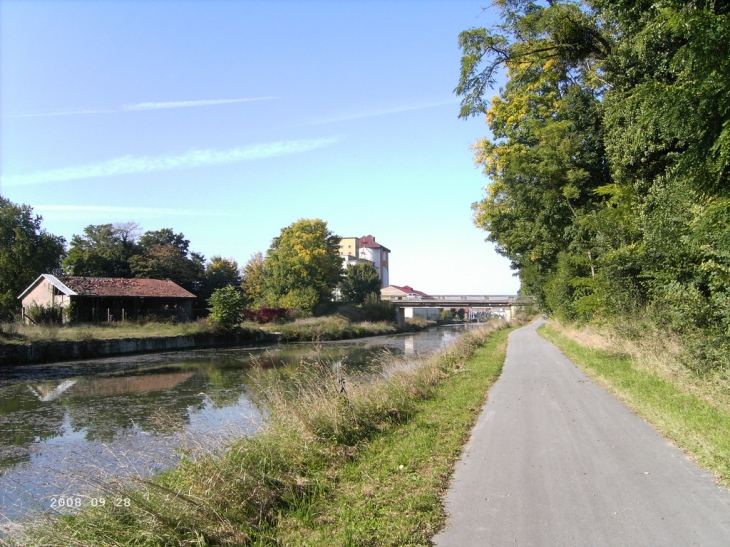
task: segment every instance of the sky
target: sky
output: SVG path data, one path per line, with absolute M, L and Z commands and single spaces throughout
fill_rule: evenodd
M 254 252 L 264 252 L 281 229 L 301 218 L 321 218 L 340 237 L 372 235 L 390 251 L 390 282 L 435 294 L 515 294 L 520 282 L 472 220 L 471 204 L 483 198 L 488 179 L 474 166 L 470 146 L 489 131 L 483 119 L 458 120 L 459 98 L 453 93 L 459 74 L 458 33 L 469 28 L 494 25 L 496 13 L 473 1 L 190 1 L 16 1 L 0 0 L 0 193 L 12 202 L 31 205 L 49 232 L 70 239 L 91 224 L 137 222 L 143 231 L 169 227 L 186 235 L 192 251 L 235 259 L 242 267 Z

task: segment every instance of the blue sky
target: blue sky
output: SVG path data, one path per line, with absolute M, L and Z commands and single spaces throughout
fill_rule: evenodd
M 453 93 L 459 70 L 458 32 L 472 27 L 493 25 L 495 17 L 478 2 L 222 1 L 82 1 L 0 1 L 0 154 L 0 193 L 13 202 L 30 204 L 43 218 L 46 229 L 69 239 L 90 224 L 136 221 L 144 231 L 170 227 L 185 234 L 196 252 L 235 258 L 242 266 L 253 253 L 265 250 L 281 229 L 300 218 L 322 218 L 338 236 L 372 235 L 391 250 L 391 282 L 433 293 L 515 293 L 520 286 L 506 262 L 484 240 L 486 234 L 472 225 L 470 205 L 481 198 L 488 180 L 474 167 L 469 146 L 488 131 L 482 119 L 458 120 L 458 99 Z

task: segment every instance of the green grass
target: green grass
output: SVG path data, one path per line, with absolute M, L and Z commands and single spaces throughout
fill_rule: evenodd
M 358 457 L 334 473 L 331 480 L 335 485 L 329 495 L 319 497 L 315 502 L 296 507 L 279 522 L 274 536 L 284 545 L 321 546 L 390 546 L 431 545 L 430 540 L 442 527 L 445 517 L 441 502 L 453 465 L 469 435 L 475 420 L 486 398 L 487 389 L 499 377 L 505 357 L 507 329 L 495 334 L 465 362 L 455 364 L 433 396 L 419 403 L 411 420 L 389 430 L 370 441 Z
M 725 485 L 730 485 L 730 413 L 720 405 L 713 404 L 698 392 L 691 394 L 678 378 L 674 381 L 640 365 L 631 357 L 581 345 L 560 333 L 557 326 L 549 324 L 539 328 L 538 333 L 561 349 L 563 353 L 598 383 L 606 388 L 629 406 L 635 413 L 644 418 L 665 436 L 702 466 L 711 472 Z
M 444 351 L 421 362 L 390 362 L 382 380 L 362 383 L 349 379 L 344 382 L 331 363 L 307 364 L 285 382 L 277 371 L 259 373 L 256 401 L 268 410 L 268 426 L 255 436 L 233 440 L 216 451 L 183 460 L 177 467 L 152 478 L 107 485 L 108 497 L 130 498 L 129 507 L 87 509 L 75 515 L 40 522 L 12 540 L 21 545 L 147 546 L 260 545 L 427 545 L 445 520 L 440 500 L 455 461 L 485 400 L 487 390 L 500 374 L 506 347 L 504 324 L 493 324 L 477 332 L 468 333 Z
M 407 321 L 405 325 L 400 327 L 391 322 L 355 322 L 339 316 L 329 316 L 325 317 L 315 317 L 304 319 L 299 319 L 290 323 L 260 325 L 264 331 L 280 333 L 282 342 L 340 340 L 423 330 L 435 323 L 419 319 L 412 321 Z

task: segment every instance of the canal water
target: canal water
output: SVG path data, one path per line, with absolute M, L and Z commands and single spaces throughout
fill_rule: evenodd
M 437 327 L 420 333 L 316 344 L 294 344 L 256 348 L 234 348 L 173 352 L 51 364 L 0 368 L 0 525 L 20 519 L 31 510 L 50 507 L 60 498 L 97 490 L 107 481 L 133 475 L 147 475 L 175 464 L 179 449 L 218 443 L 233 435 L 255 433 L 262 425 L 262 416 L 252 402 L 253 370 L 292 368 L 311 361 L 343 363 L 348 374 L 377 374 L 385 353 L 426 355 L 446 346 L 456 339 L 465 325 Z

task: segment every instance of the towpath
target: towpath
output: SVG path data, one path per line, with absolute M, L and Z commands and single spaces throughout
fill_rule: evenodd
M 540 321 L 511 333 L 503 375 L 492 388 L 471 438 L 458 464 L 445 502 L 449 517 L 445 530 L 433 539 L 438 547 L 505 546 L 516 545 L 526 547 L 580 546 L 661 547 L 685 546 L 730 547 L 730 491 L 716 485 L 715 480 L 604 389 L 595 385 L 558 349 L 535 333 Z

